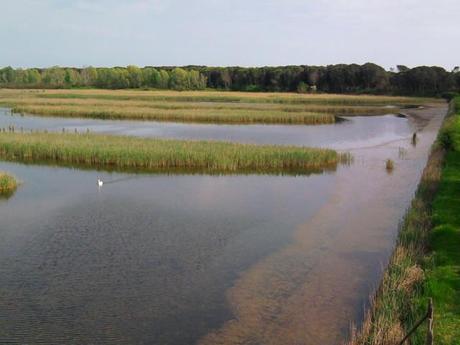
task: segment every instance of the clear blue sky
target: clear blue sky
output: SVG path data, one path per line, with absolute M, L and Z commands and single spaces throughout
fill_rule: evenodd
M 460 1 L 455 0 L 214 0 L 7 0 L 0 3 L 0 66 L 29 67 L 65 66 L 164 65 L 236 65 L 249 66 L 303 64 L 316 65 L 374 62 L 388 68 L 397 64 L 415 65 L 439 65 L 449 69 L 460 64 L 460 21 Z

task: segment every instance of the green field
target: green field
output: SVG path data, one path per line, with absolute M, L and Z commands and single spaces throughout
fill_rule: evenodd
M 239 172 L 258 173 L 293 173 L 304 174 L 325 169 L 335 169 L 338 163 L 349 159 L 349 154 L 339 154 L 333 150 L 295 147 L 267 146 L 250 145 L 218 142 L 145 139 L 122 136 L 107 136 L 92 134 L 40 133 L 23 133 L 1 132 L 0 137 L 0 159 L 13 161 L 30 162 L 39 162 L 66 165 L 71 165 L 75 164 L 84 166 L 117 170 L 122 169 L 138 169 L 144 171 L 192 171 L 211 173 L 235 173 Z
M 188 122 L 211 123 L 244 124 L 258 123 L 263 124 L 330 124 L 335 122 L 337 116 L 348 115 L 377 115 L 399 112 L 402 107 L 418 105 L 434 101 L 429 99 L 402 97 L 376 96 L 318 95 L 305 95 L 286 93 L 259 93 L 200 91 L 188 92 L 166 91 L 93 90 L 12 90 L 2 89 L 0 93 L 0 106 L 10 107 L 14 112 L 48 116 L 79 117 L 121 120 L 125 119 Z

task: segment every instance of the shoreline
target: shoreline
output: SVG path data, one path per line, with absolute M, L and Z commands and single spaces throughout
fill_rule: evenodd
M 429 241 L 429 237 L 433 227 L 432 220 L 432 207 L 441 179 L 441 175 L 446 154 L 446 150 L 440 145 L 439 138 L 447 119 L 453 115 L 455 110 L 451 102 L 448 110 L 433 146 L 415 195 L 398 232 L 395 247 L 378 286 L 371 295 L 369 306 L 366 310 L 362 324 L 358 327 L 352 327 L 350 338 L 345 344 L 350 345 L 378 345 L 392 343 L 398 344 L 424 312 L 425 305 L 420 305 L 418 294 L 425 279 L 425 271 L 423 267 L 423 262 L 426 258 Z M 426 123 L 424 118 L 413 114 L 409 114 L 422 124 Z
M 256 339 L 258 343 L 270 344 L 291 343 L 306 343 L 314 345 L 333 345 L 341 342 L 349 333 L 350 320 L 359 321 L 362 317 L 362 306 L 367 303 L 368 297 L 380 280 L 382 272 L 382 264 L 387 262 L 394 246 L 398 221 L 402 219 L 418 183 L 419 165 L 425 164 L 440 121 L 444 114 L 444 107 L 430 109 L 433 119 L 422 134 L 419 145 L 414 149 L 409 138 L 405 140 L 408 152 L 413 160 L 398 159 L 398 148 L 405 143 L 390 143 L 383 147 L 356 151 L 355 164 L 338 168 L 335 190 L 329 201 L 310 220 L 298 227 L 291 244 L 261 261 L 244 273 L 227 293 L 229 303 L 235 316 L 220 328 L 202 338 L 200 345 L 216 344 L 232 345 Z M 390 174 L 385 171 L 384 160 L 390 153 L 397 163 L 395 170 Z

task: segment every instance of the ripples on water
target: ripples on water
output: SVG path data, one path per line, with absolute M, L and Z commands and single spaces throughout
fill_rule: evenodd
M 0 343 L 35 344 L 193 344 L 201 338 L 209 343 L 223 324 L 221 343 L 235 343 L 235 339 L 254 336 L 244 323 L 227 323 L 238 310 L 249 323 L 257 326 L 261 338 L 277 344 L 288 335 L 300 339 L 294 320 L 302 324 L 303 336 L 310 334 L 299 315 L 300 301 L 311 295 L 309 309 L 324 302 L 332 307 L 331 293 L 347 292 L 345 305 L 355 313 L 361 310 L 363 291 L 368 291 L 367 278 L 376 276 L 379 245 L 391 243 L 391 236 L 386 235 L 374 249 L 353 248 L 353 240 L 376 241 L 374 235 L 395 227 L 396 219 L 386 228 L 373 228 L 349 219 L 355 205 L 374 205 L 366 199 L 396 178 L 402 182 L 393 189 L 396 200 L 385 199 L 376 203 L 379 207 L 388 205 L 402 212 L 399 204 L 409 200 L 416 183 L 406 183 L 407 179 L 421 172 L 427 147 L 419 146 L 425 155 L 413 158 L 409 144 L 407 156 L 398 164 L 393 176 L 387 176 L 379 160 L 388 154 L 397 154 L 397 146 L 378 153 L 374 149 L 352 167 L 341 167 L 338 172 L 306 177 L 278 176 L 209 176 L 116 174 L 0 162 L 0 168 L 12 172 L 25 182 L 13 197 L 0 202 Z M 73 130 L 130 135 L 170 137 L 181 139 L 218 139 L 257 143 L 306 145 L 350 149 L 373 146 L 396 140 L 408 140 L 413 130 L 408 120 L 393 116 L 353 118 L 340 124 L 324 126 L 247 126 L 201 125 L 50 118 L 10 115 L 4 110 L 0 117 L 0 127 L 13 126 L 26 129 Z M 347 200 L 336 201 L 335 192 L 344 188 L 344 181 L 366 180 L 364 193 L 360 193 L 360 182 L 345 189 Z M 348 206 L 333 214 L 335 218 L 320 218 L 318 211 L 335 203 Z M 342 332 L 351 313 L 343 311 L 334 332 Z M 353 274 L 360 285 L 344 286 L 342 279 Z M 97 188 L 96 181 L 99 176 L 106 182 L 102 189 Z M 259 315 L 271 315 L 261 327 Z M 297 227 L 313 218 L 313 222 L 302 230 Z M 373 267 L 358 264 L 363 256 Z M 286 325 L 280 329 L 278 316 L 285 318 Z M 321 318 L 324 322 L 330 316 L 326 308 Z M 308 320 L 317 327 L 321 327 L 320 320 Z M 272 315 L 268 312 L 275 307 L 280 309 Z M 257 298 L 271 295 L 269 301 Z M 309 285 L 320 289 L 306 290 Z M 336 273 L 331 267 L 341 268 Z
M 325 201 L 333 186 L 334 174 L 312 176 L 308 178 L 266 176 L 141 176 L 117 174 L 103 174 L 102 178 L 107 182 L 99 191 L 96 185 L 97 173 L 66 169 L 28 166 L 0 162 L 0 168 L 11 171 L 25 181 L 15 197 L 0 205 L 0 269 L 2 276 L 0 287 L 0 339 L 14 343 L 79 344 L 189 344 L 230 318 L 225 292 L 240 273 L 252 264 L 288 242 L 295 226 L 311 216 Z

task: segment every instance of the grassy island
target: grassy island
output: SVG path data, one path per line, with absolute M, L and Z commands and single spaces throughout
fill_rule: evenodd
M 11 175 L 5 172 L 1 171 L 0 172 L 0 196 L 11 196 L 16 190 L 18 186 L 18 181 Z
M 10 90 L 2 89 L 0 93 L 0 106 L 9 107 L 15 113 L 50 116 L 126 120 L 144 120 L 228 124 L 303 124 L 307 125 L 335 123 L 337 116 L 366 115 L 378 115 L 390 113 L 398 113 L 400 108 L 413 105 L 419 105 L 434 100 L 407 97 L 334 95 L 282 93 L 267 93 L 196 91 L 181 92 L 175 91 L 93 90 Z
M 122 136 L 110 136 L 94 134 L 54 133 L 23 133 L 1 132 L 0 137 L 0 159 L 25 162 L 36 162 L 51 163 L 61 165 L 81 165 L 98 168 L 121 169 L 139 169 L 148 171 L 193 170 L 211 173 L 262 172 L 272 173 L 297 172 L 301 174 L 309 170 L 318 170 L 335 168 L 338 163 L 348 159 L 348 154 L 339 154 L 333 150 L 312 148 L 250 145 L 220 142 L 147 139 Z

